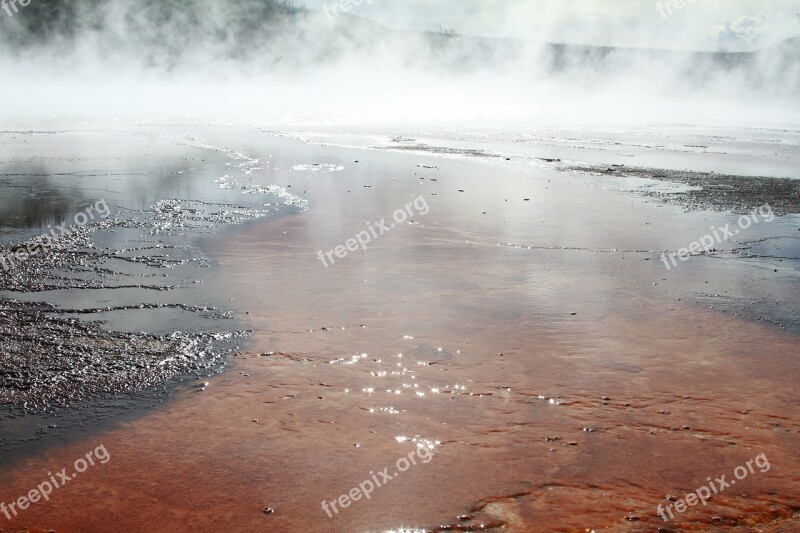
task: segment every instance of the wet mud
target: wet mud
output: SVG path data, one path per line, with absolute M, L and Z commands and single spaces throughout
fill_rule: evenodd
M 768 204 L 777 215 L 800 214 L 800 175 L 793 178 L 742 176 L 711 173 L 630 167 L 622 165 L 614 165 L 609 167 L 572 166 L 567 170 L 601 176 L 612 176 L 626 178 L 641 178 L 686 186 L 677 191 L 649 190 L 646 186 L 641 189 L 643 193 L 659 200 L 672 202 L 691 210 L 705 210 L 726 211 L 742 214 L 753 212 Z
M 165 336 L 107 331 L 97 324 L 49 316 L 55 312 L 68 314 L 71 310 L 57 310 L 46 304 L 25 304 L 12 300 L 0 300 L 0 334 L 3 357 L 0 361 L 1 384 L 0 403 L 32 411 L 62 407 L 95 395 L 137 391 L 164 385 L 177 375 L 196 375 L 210 371 L 219 365 L 223 352 L 215 348 L 213 341 L 234 335 L 188 335 L 178 332 Z

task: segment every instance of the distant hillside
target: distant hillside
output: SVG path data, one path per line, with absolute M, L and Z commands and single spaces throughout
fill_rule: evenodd
M 0 38 L 6 51 L 24 51 L 40 46 L 57 45 L 61 54 L 67 55 L 73 47 L 82 43 L 94 44 L 99 55 L 118 52 L 135 56 L 144 61 L 167 66 L 203 47 L 209 53 L 222 57 L 226 56 L 235 57 L 245 55 L 247 50 L 278 35 L 283 27 L 303 12 L 286 1 L 270 0 L 238 0 L 234 2 L 222 2 L 214 0 L 40 0 L 22 8 L 12 17 L 0 16 Z
M 68 56 L 73 52 L 92 53 L 101 59 L 138 63 L 149 68 L 197 70 L 215 62 L 229 62 L 248 70 L 282 67 L 294 69 L 332 63 L 346 57 L 368 64 L 376 58 L 389 58 L 399 65 L 412 65 L 461 72 L 491 69 L 528 69 L 553 75 L 613 77 L 617 72 L 668 71 L 700 85 L 703 80 L 718 73 L 731 73 L 755 86 L 773 84 L 800 87 L 800 40 L 796 38 L 754 53 L 701 53 L 561 44 L 537 44 L 519 40 L 478 38 L 450 34 L 392 30 L 361 18 L 344 14 L 334 18 L 294 6 L 291 2 L 273 0 L 37 0 L 10 17 L 0 12 L 0 44 L 4 53 L 26 53 L 48 46 L 48 56 Z
M 227 39 L 230 35 L 245 39 L 253 37 L 266 24 L 278 22 L 301 11 L 289 2 L 280 0 L 237 0 L 233 2 L 218 2 L 207 0 L 35 0 L 26 7 L 18 6 L 18 12 L 12 16 L 0 18 L 0 26 L 7 41 L 27 45 L 65 38 L 73 38 L 79 34 L 90 31 L 105 32 L 140 32 L 145 35 L 154 36 L 161 35 L 165 42 L 178 37 L 188 42 L 201 37 L 217 40 Z M 175 36 L 176 31 L 185 32 Z

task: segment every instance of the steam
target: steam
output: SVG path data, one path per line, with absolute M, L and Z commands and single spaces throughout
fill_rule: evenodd
M 1 124 L 87 120 L 251 123 L 271 126 L 480 127 L 530 128 L 551 125 L 585 125 L 659 121 L 721 124 L 797 124 L 800 108 L 796 95 L 800 86 L 800 39 L 784 40 L 800 27 L 796 12 L 779 28 L 772 17 L 758 12 L 699 30 L 691 25 L 684 40 L 672 34 L 673 43 L 688 42 L 702 34 L 709 47 L 725 51 L 754 50 L 747 53 L 693 52 L 601 47 L 597 43 L 619 41 L 624 31 L 637 43 L 645 31 L 635 17 L 604 18 L 596 31 L 588 31 L 586 19 L 566 22 L 546 13 L 531 13 L 533 2 L 511 2 L 494 15 L 486 6 L 498 6 L 494 0 L 470 15 L 486 27 L 483 37 L 388 28 L 345 12 L 334 15 L 269 0 L 214 1 L 210 0 L 35 0 L 12 18 L 0 10 L 0 74 L 3 80 L 0 114 Z M 519 35 L 519 20 L 535 20 L 536 14 L 550 22 L 527 40 L 501 38 L 496 35 Z M 360 5 L 372 13 L 398 11 L 397 2 L 374 0 Z M 690 9 L 707 14 L 712 2 L 694 2 L 663 26 L 672 29 Z M 572 35 L 594 45 L 547 45 L 547 38 Z M 649 17 L 660 17 L 648 3 Z

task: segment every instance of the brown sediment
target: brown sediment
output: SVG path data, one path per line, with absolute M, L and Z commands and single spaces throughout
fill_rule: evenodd
M 509 191 L 457 177 L 466 163 L 450 165 L 434 189 L 440 201 L 429 212 L 325 269 L 316 256 L 428 189 L 420 189 L 415 176 L 406 184 L 362 190 L 357 179 L 326 182 L 309 212 L 249 226 L 208 244 L 211 255 L 220 263 L 226 292 L 247 315 L 254 332 L 249 354 L 233 359 L 229 372 L 209 379 L 205 390 L 187 389 L 158 412 L 18 464 L 4 472 L 0 501 L 10 502 L 102 442 L 111 457 L 10 522 L 15 527 L 32 526 L 61 531 L 384 531 L 401 527 L 440 530 L 551 531 L 780 531 L 798 527 L 800 473 L 798 337 L 693 304 L 666 289 L 663 269 L 636 252 L 600 253 L 506 247 L 497 244 L 535 238 L 529 207 L 504 207 Z M 656 505 L 670 503 L 666 496 L 681 497 L 763 453 L 770 459 L 770 471 L 753 473 L 703 507 L 693 507 L 666 524 L 656 515 Z M 621 209 L 630 203 L 599 192 L 591 202 L 609 202 L 601 210 L 576 193 L 559 223 L 568 231 L 613 231 L 621 226 L 614 216 L 637 221 L 642 212 Z M 422 444 L 431 445 L 435 457 L 427 464 L 419 463 L 330 519 L 320 503 L 336 499 Z M 574 191 L 547 192 L 540 183 L 524 186 L 537 205 Z M 480 200 L 461 200 L 460 187 Z M 481 219 L 487 209 L 501 214 Z

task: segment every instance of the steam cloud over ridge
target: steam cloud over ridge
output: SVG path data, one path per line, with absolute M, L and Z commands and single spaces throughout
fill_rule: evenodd
M 737 110 L 739 122 L 790 122 L 798 116 L 797 92 L 800 87 L 800 38 L 790 39 L 752 52 L 724 53 L 675 51 L 541 43 L 535 41 L 392 29 L 346 13 L 333 16 L 273 0 L 217 2 L 210 0 L 50 0 L 33 2 L 13 16 L 0 16 L 0 68 L 4 82 L 0 121 L 118 117 L 139 119 L 267 121 L 271 123 L 384 124 L 395 122 L 435 123 L 439 120 L 528 125 L 552 121 L 581 123 L 623 121 L 696 119 L 723 123 Z M 719 31 L 733 39 L 744 29 L 732 22 Z

